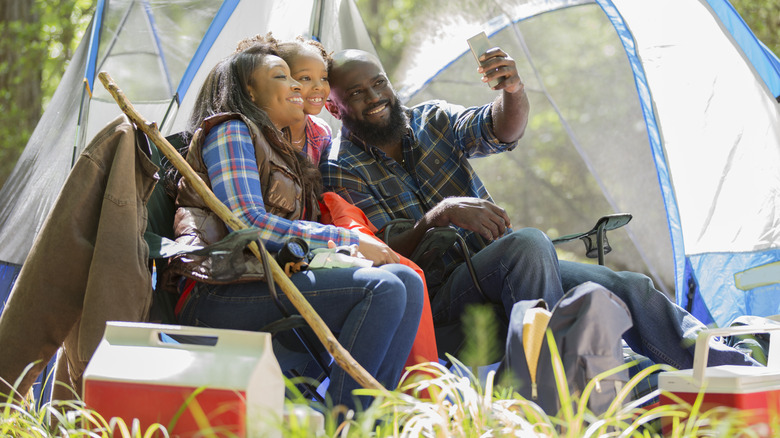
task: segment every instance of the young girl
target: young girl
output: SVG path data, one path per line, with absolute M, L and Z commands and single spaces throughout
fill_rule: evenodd
M 328 80 L 328 70 L 332 59 L 321 43 L 298 36 L 294 41 L 277 43 L 280 57 L 285 60 L 290 68 L 292 78 L 299 82 L 301 86 L 301 93 L 304 100 L 304 112 L 307 116 L 304 120 L 290 126 L 291 144 L 297 149 L 305 154 L 314 164 L 318 164 L 323 150 L 330 142 L 332 134 L 329 125 L 323 120 L 315 116 L 321 112 L 330 92 L 330 86 Z

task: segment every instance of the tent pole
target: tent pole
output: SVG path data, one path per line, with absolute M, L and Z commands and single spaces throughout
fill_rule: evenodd
M 175 92 L 168 106 L 160 124 L 160 128 L 164 128 L 169 116 L 173 109 L 174 105 L 176 105 L 177 111 L 180 104 L 178 92 Z
M 95 65 L 95 69 L 93 72 L 101 69 L 105 61 L 111 53 L 113 48 L 116 44 L 119 37 L 119 29 L 123 29 L 127 21 L 132 10 L 133 5 L 135 4 L 135 0 L 133 0 L 128 6 L 123 15 L 117 27 L 117 32 L 115 32 L 113 36 L 106 46 L 103 56 Z
M 78 153 L 79 145 L 83 143 L 80 140 L 80 138 L 83 133 L 82 126 L 82 122 L 85 117 L 84 115 L 85 109 L 85 101 L 88 101 L 89 87 L 86 79 L 84 79 L 84 87 L 82 90 L 82 94 L 79 107 L 79 113 L 77 117 L 77 125 L 72 152 L 71 167 L 70 165 L 71 170 L 75 165 L 75 163 Z M 87 106 L 88 109 L 88 103 Z
M 142 4 L 145 14 L 146 22 L 153 39 L 155 52 L 156 52 L 162 73 L 165 78 L 169 94 L 174 94 L 174 88 L 172 83 L 171 76 L 158 32 L 155 19 L 148 0 L 144 0 Z
M 312 9 L 312 17 L 310 21 L 310 30 L 311 38 L 317 41 L 321 42 L 322 22 L 324 14 L 324 0 L 315 0 Z

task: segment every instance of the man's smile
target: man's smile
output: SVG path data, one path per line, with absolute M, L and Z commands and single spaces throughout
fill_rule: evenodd
M 383 103 L 370 110 L 366 111 L 366 115 L 375 115 L 381 112 L 387 108 L 387 103 Z

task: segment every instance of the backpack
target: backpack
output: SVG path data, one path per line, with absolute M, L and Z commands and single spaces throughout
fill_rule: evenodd
M 597 375 L 623 365 L 622 334 L 633 325 L 630 313 L 625 303 L 603 286 L 590 282 L 586 282 L 567 292 L 550 312 L 544 300 L 530 300 L 517 302 L 512 309 L 506 344 L 506 355 L 499 366 L 498 373 L 502 378 L 513 377 L 519 386 L 518 393 L 527 399 L 536 403 L 549 415 L 555 415 L 560 408 L 559 392 L 557 388 L 550 349 L 545 336 L 546 328 L 551 330 L 562 361 L 569 390 L 574 400 L 578 399 L 586 385 Z M 605 412 L 629 378 L 628 369 L 612 374 L 599 382 L 588 398 L 587 408 L 597 416 Z

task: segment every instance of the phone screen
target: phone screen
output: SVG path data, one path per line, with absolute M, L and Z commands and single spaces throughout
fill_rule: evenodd
M 481 65 L 478 58 L 488 50 L 493 47 L 484 31 L 483 31 L 467 40 L 473 55 L 479 64 Z M 492 80 L 487 83 L 491 88 L 496 86 L 500 82 L 497 80 Z

